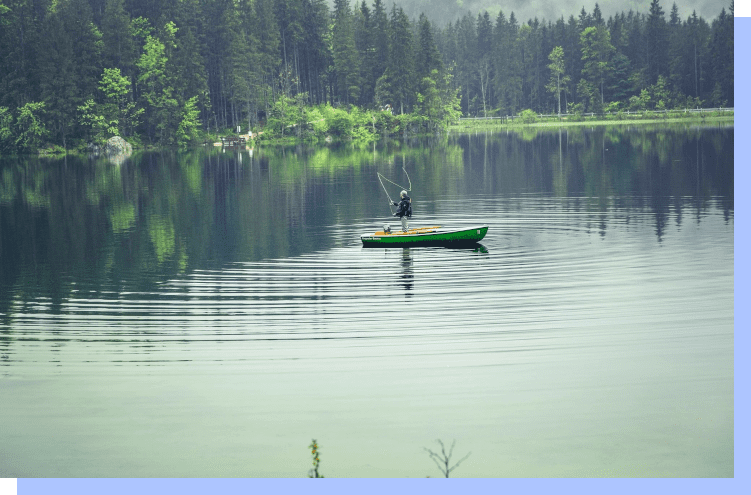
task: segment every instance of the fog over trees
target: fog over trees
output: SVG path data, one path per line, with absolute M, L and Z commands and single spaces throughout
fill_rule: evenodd
M 487 10 L 493 18 L 502 10 L 508 15 L 512 10 L 519 21 L 537 18 L 552 20 L 578 12 L 584 7 L 590 13 L 597 2 L 604 16 L 610 16 L 622 11 L 632 11 L 646 14 L 649 10 L 651 0 L 495 0 L 403 0 L 398 3 L 409 17 L 417 17 L 424 12 L 430 21 L 440 26 L 449 22 L 453 22 L 467 13 L 477 13 Z M 698 16 L 706 18 L 713 18 L 719 15 L 722 8 L 728 6 L 725 2 L 714 0 L 675 0 L 680 12 L 689 13 L 696 11 Z M 667 9 L 673 4 L 663 1 L 663 7 Z

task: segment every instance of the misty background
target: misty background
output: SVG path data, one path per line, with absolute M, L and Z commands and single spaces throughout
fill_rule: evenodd
M 573 14 L 576 18 L 583 7 L 590 14 L 597 2 L 605 19 L 619 12 L 633 11 L 648 14 L 651 0 L 536 0 L 531 2 L 527 0 L 505 0 L 500 2 L 492 0 L 398 0 L 397 5 L 402 7 L 410 18 L 417 19 L 421 13 L 425 13 L 429 20 L 440 27 L 459 18 L 469 12 L 475 15 L 486 10 L 490 13 L 493 20 L 501 9 L 507 17 L 513 11 L 520 24 L 532 19 L 555 21 L 562 16 L 566 19 Z M 660 5 L 667 15 L 675 2 L 682 20 L 695 10 L 698 16 L 710 19 L 716 18 L 724 7 L 728 11 L 731 4 L 730 0 L 678 0 L 674 2 L 661 0 Z M 384 2 L 389 12 L 394 0 Z M 353 4 L 360 4 L 362 0 L 354 0 Z M 328 1 L 333 6 L 333 0 Z

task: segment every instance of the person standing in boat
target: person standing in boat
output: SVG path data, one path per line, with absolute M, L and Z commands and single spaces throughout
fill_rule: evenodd
M 397 212 L 393 216 L 399 217 L 401 221 L 402 227 L 402 231 L 405 232 L 408 230 L 408 220 L 411 216 L 412 212 L 411 205 L 411 200 L 408 195 L 406 191 L 402 190 L 400 194 L 401 199 L 400 202 L 392 202 L 392 204 L 398 207 Z

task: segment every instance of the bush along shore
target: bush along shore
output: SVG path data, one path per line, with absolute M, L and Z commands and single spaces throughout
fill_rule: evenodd
M 481 131 L 502 128 L 531 128 L 631 124 L 642 125 L 681 122 L 734 122 L 734 112 L 733 108 L 617 111 L 602 113 L 537 114 L 531 110 L 524 110 L 517 115 L 481 117 L 458 117 L 458 112 L 447 106 L 444 110 L 441 120 L 436 121 L 424 113 L 393 114 L 389 108 L 382 110 L 366 110 L 354 106 L 335 108 L 329 105 L 320 105 L 313 107 L 300 105 L 284 107 L 277 105 L 267 121 L 243 133 L 247 146 L 306 143 L 324 145 L 331 143 L 349 142 L 368 143 L 381 139 L 440 135 L 449 132 Z M 108 140 L 103 139 L 81 144 L 74 148 L 66 149 L 58 145 L 47 144 L 36 149 L 39 155 L 88 154 L 106 150 Z M 198 131 L 190 146 L 220 144 L 223 138 L 237 137 L 238 133 L 227 129 L 219 133 Z M 127 140 L 133 149 L 149 150 L 164 149 L 163 145 L 144 144 L 136 135 Z

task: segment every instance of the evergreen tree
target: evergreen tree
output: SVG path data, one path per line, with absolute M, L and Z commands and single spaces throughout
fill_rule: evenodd
M 372 18 L 373 16 L 373 30 L 374 58 L 372 69 L 372 77 L 376 80 L 384 75 L 389 57 L 389 50 L 390 28 L 386 11 L 384 6 L 381 0 L 374 0 Z
M 456 66 L 458 83 L 462 86 L 462 108 L 465 114 L 475 113 L 477 109 L 472 107 L 472 97 L 477 95 L 471 90 L 474 86 L 477 64 L 477 37 L 475 20 L 469 12 L 459 20 L 456 27 L 457 49 L 457 55 Z
M 365 106 L 371 105 L 373 101 L 375 89 L 375 79 L 371 78 L 372 64 L 375 60 L 375 50 L 373 36 L 373 21 L 371 13 L 365 0 L 363 0 L 359 7 L 355 13 L 355 43 L 357 48 L 360 72 L 359 77 L 361 84 L 358 101 L 360 105 Z
M 102 22 L 103 66 L 120 69 L 125 75 L 133 75 L 136 54 L 131 33 L 131 18 L 125 10 L 125 0 L 105 0 Z
M 257 51 L 258 43 L 252 31 L 248 29 L 253 13 L 251 2 L 247 0 L 241 0 L 235 5 L 236 18 L 227 21 L 228 26 L 231 26 L 231 33 L 229 51 L 231 67 L 231 93 L 233 100 L 232 106 L 234 117 L 233 126 L 241 126 L 243 122 L 250 130 L 257 120 L 257 107 L 262 101 L 261 92 L 262 76 L 259 71 L 259 55 Z M 194 111 L 191 105 L 196 106 L 197 101 L 191 104 L 187 98 L 183 98 L 186 112 Z M 193 93 L 195 98 L 199 94 Z
M 422 14 L 419 20 L 419 39 L 418 50 L 416 56 L 416 76 L 421 80 L 426 77 L 430 77 L 434 70 L 440 73 L 443 68 L 443 64 L 433 37 L 432 27 L 426 16 Z
M 329 11 L 325 0 L 312 0 L 305 3 L 304 27 L 305 39 L 301 48 L 300 73 L 300 78 L 302 82 L 303 91 L 309 95 L 312 103 L 316 104 L 326 101 L 326 82 L 331 61 L 331 56 L 328 39 L 329 27 Z M 371 85 L 375 84 L 376 78 L 370 78 Z
M 38 97 L 44 103 L 46 126 L 50 128 L 52 138 L 67 148 L 68 140 L 74 133 L 77 120 L 74 116 L 77 108 L 84 100 L 77 84 L 77 76 L 75 62 L 74 44 L 61 16 L 57 13 L 50 13 L 42 24 L 46 37 L 45 49 L 38 49 L 39 56 L 36 62 L 37 78 L 39 82 Z
M 43 25 L 48 6 L 42 3 L 36 9 L 33 0 L 4 0 L 5 11 L 0 14 L 0 104 L 11 109 L 19 108 L 29 101 L 38 100 L 39 94 L 36 57 L 39 49 L 43 49 L 45 42 L 49 43 Z
M 519 27 L 513 12 L 509 16 L 510 41 L 508 65 L 509 67 L 507 81 L 507 101 L 509 113 L 513 115 L 522 109 L 524 97 L 524 71 L 525 55 L 524 50 L 526 39 L 528 35 L 529 27 Z
M 647 42 L 647 81 L 651 84 L 655 83 L 659 75 L 668 76 L 668 61 L 667 57 L 668 53 L 666 49 L 668 45 L 668 33 L 667 24 L 664 17 L 664 12 L 660 6 L 659 0 L 652 0 L 646 26 Z
M 200 118 L 207 128 L 210 111 L 208 80 L 206 66 L 205 26 L 206 22 L 199 0 L 180 0 L 172 16 L 177 28 L 176 39 L 176 47 L 172 60 L 175 73 L 175 91 L 181 103 L 195 97 L 196 107 L 199 111 Z M 249 0 L 239 0 L 238 5 L 238 16 L 245 21 L 251 16 Z M 249 37 L 245 39 L 249 49 L 257 46 L 255 40 Z M 258 63 L 253 58 L 251 62 Z
M 690 65 L 689 63 L 690 75 L 687 79 L 691 85 L 691 89 L 686 91 L 686 95 L 692 95 L 696 98 L 707 99 L 707 94 L 709 89 L 708 76 L 710 63 L 709 44 L 711 33 L 710 27 L 703 18 L 697 17 L 695 10 L 686 23 L 688 41 L 687 46 L 689 53 Z
M 488 12 L 486 11 L 482 14 L 478 15 L 477 26 L 477 64 L 476 68 L 479 85 L 479 93 L 482 99 L 483 115 L 487 117 L 488 107 L 491 103 L 491 81 L 493 76 L 492 71 L 492 62 L 491 58 L 493 34 L 493 27 Z
M 677 4 L 674 2 L 671 8 L 668 24 L 668 60 L 669 80 L 672 86 L 678 89 L 682 89 L 686 71 L 684 67 L 686 65 L 685 54 L 686 50 L 684 45 L 685 37 L 684 28 L 679 17 Z
M 713 91 L 712 104 L 716 106 L 732 106 L 734 102 L 733 88 L 734 72 L 734 30 L 733 5 L 731 1 L 730 15 L 723 8 L 719 16 L 712 24 L 713 32 L 710 51 L 713 63 L 712 71 L 715 77 L 715 87 Z
M 273 99 L 273 81 L 276 70 L 281 63 L 280 50 L 280 32 L 273 9 L 273 0 L 254 0 L 253 5 L 254 11 L 253 24 L 250 28 L 254 33 L 259 45 L 258 56 L 259 71 L 263 84 L 263 103 L 264 113 L 267 114 Z
M 98 79 L 102 69 L 101 59 L 102 39 L 102 32 L 94 25 L 92 10 L 87 0 L 60 0 L 58 4 L 58 11 L 62 22 L 71 40 L 74 54 L 72 60 L 76 75 L 76 85 L 78 89 L 78 103 L 96 93 Z
M 385 77 L 391 90 L 391 94 L 394 99 L 393 108 L 399 108 L 400 113 L 408 112 L 413 103 L 415 94 L 414 79 L 414 56 L 412 52 L 413 41 L 410 22 L 403 10 L 393 5 L 390 22 L 390 35 L 389 55 Z
M 563 46 L 565 59 L 564 61 L 572 81 L 578 81 L 581 76 L 582 63 L 581 52 L 580 35 L 583 30 L 575 17 L 571 14 L 566 24 L 566 34 L 565 45 Z M 572 96 L 575 101 L 577 98 L 576 91 L 574 89 Z M 566 103 L 568 106 L 568 98 Z
M 508 83 L 510 76 L 510 63 L 511 47 L 513 36 L 510 26 L 503 12 L 499 11 L 494 28 L 493 35 L 493 40 L 492 61 L 494 66 L 492 83 L 497 97 L 497 103 L 499 110 L 506 114 L 510 113 L 509 106 L 509 87 Z
M 280 39 L 281 57 L 284 68 L 283 72 L 289 72 L 295 81 L 295 91 L 299 91 L 299 76 L 300 46 L 304 40 L 303 25 L 304 6 L 302 0 L 276 0 L 274 3 L 274 9 L 280 33 Z
M 347 0 L 335 0 L 333 17 L 334 21 L 332 33 L 332 49 L 336 86 L 336 93 L 340 102 L 349 104 L 356 102 L 359 91 L 359 75 L 358 52 L 355 44 L 353 16 Z

